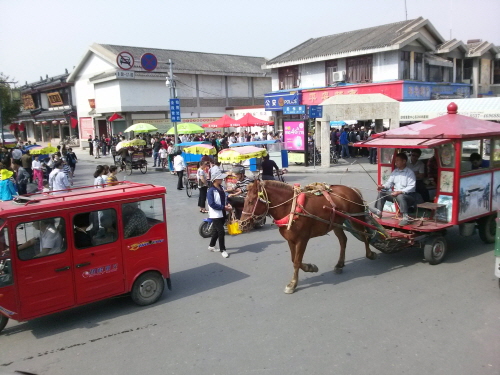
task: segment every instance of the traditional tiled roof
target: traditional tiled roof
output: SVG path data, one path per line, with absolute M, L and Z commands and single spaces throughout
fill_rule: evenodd
M 393 44 L 395 40 L 398 40 L 405 36 L 405 33 L 410 33 L 413 31 L 411 26 L 416 23 L 421 22 L 422 18 L 410 20 L 357 30 L 316 38 L 312 38 L 284 53 L 270 60 L 266 64 L 268 67 L 274 64 L 303 60 L 316 57 L 327 57 L 333 55 L 357 51 L 361 52 L 365 50 L 370 50 L 377 49 L 389 46 Z
M 263 76 L 265 72 L 261 67 L 267 60 L 262 57 L 257 57 L 223 54 L 196 52 L 164 49 L 140 47 L 123 46 L 104 44 L 97 44 L 116 56 L 123 51 L 127 51 L 133 55 L 135 62 L 134 70 L 142 70 L 140 59 L 144 53 L 152 53 L 158 58 L 158 65 L 157 70 L 168 71 L 168 60 L 170 59 L 174 62 L 173 69 L 175 73 L 189 73 L 196 72 L 200 74 L 207 73 L 215 73 L 248 76 Z

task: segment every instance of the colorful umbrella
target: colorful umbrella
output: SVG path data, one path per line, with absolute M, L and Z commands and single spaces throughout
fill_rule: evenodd
M 50 143 L 48 143 L 48 145 L 46 147 L 42 148 L 30 149 L 30 154 L 33 155 L 46 155 L 55 153 L 59 151 L 56 147 L 52 147 Z
M 236 121 L 239 125 L 240 126 L 244 127 L 255 126 L 261 126 L 274 125 L 274 121 L 267 121 L 259 119 L 255 117 L 249 113 L 245 115 L 240 119 Z
M 243 146 L 241 147 L 237 147 L 225 149 L 219 152 L 218 156 L 218 160 L 220 161 L 232 163 L 238 163 L 248 159 L 255 158 L 260 158 L 267 155 L 267 151 L 266 149 L 253 146 Z
M 125 147 L 140 146 L 144 146 L 146 145 L 146 141 L 141 139 L 132 139 L 134 140 L 127 141 L 123 141 L 119 142 L 116 146 L 116 151 L 118 151 L 122 148 Z
M 178 134 L 191 134 L 204 133 L 204 129 L 198 125 L 193 123 L 179 123 L 178 125 L 177 123 L 177 128 Z M 167 134 L 173 135 L 174 133 L 174 129 L 172 126 L 172 128 L 168 130 Z
M 219 128 L 236 127 L 240 126 L 237 121 L 227 115 L 224 115 L 224 116 L 217 120 L 213 122 L 201 125 L 203 126 L 201 127 L 208 128 Z
M 157 128 L 152 125 L 145 123 L 137 123 L 127 128 L 124 132 L 130 132 L 132 131 L 138 133 L 148 132 L 158 130 L 158 128 Z
M 214 146 L 207 144 L 198 144 L 196 145 L 195 145 L 184 148 L 184 152 L 188 154 L 207 155 L 214 155 L 218 152 Z

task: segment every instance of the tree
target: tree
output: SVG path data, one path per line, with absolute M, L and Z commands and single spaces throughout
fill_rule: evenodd
M 20 102 L 12 99 L 12 85 L 10 77 L 5 75 L 0 71 L 0 99 L 1 115 L 1 119 L 3 126 L 11 123 L 18 115 L 20 111 Z

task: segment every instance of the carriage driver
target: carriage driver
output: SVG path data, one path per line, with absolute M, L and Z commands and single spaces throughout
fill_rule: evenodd
M 245 168 L 241 165 L 234 165 L 231 171 L 237 178 L 238 180 L 233 190 L 227 190 L 229 203 L 235 208 L 235 213 L 238 220 L 241 215 L 241 212 L 243 208 L 245 198 L 247 194 L 247 186 L 252 182 L 245 174 Z
M 416 195 L 415 191 L 416 187 L 416 179 L 415 174 L 411 169 L 407 167 L 407 163 L 408 159 L 406 153 L 398 153 L 395 158 L 395 167 L 385 185 L 378 185 L 379 192 L 375 206 L 375 208 L 369 208 L 372 213 L 380 218 L 382 217 L 382 212 L 385 202 L 388 200 L 392 202 L 397 201 L 403 218 L 399 223 L 400 226 L 408 225 L 411 220 L 408 215 L 408 208 L 416 203 Z

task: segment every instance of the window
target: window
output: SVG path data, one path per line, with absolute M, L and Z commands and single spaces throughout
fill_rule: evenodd
M 49 218 L 36 221 L 19 224 L 16 228 L 16 233 L 18 256 L 20 260 L 29 260 L 35 258 L 53 255 L 66 251 L 66 232 L 64 219 L 59 217 Z
M 156 199 L 130 203 L 122 204 L 122 216 L 123 222 L 124 238 L 129 238 L 144 235 L 150 228 L 159 223 L 163 223 L 163 203 L 161 198 Z
M 117 240 L 117 219 L 116 212 L 113 208 L 104 210 L 94 211 L 75 215 L 73 219 L 73 225 L 75 248 L 82 249 L 114 242 Z
M 10 255 L 8 232 L 6 227 L 0 231 L 0 288 L 13 284 L 13 276 Z M 4 221 L 0 219 L 0 224 L 3 225 Z
M 466 80 L 472 80 L 472 76 L 473 60 L 471 59 L 467 59 L 463 61 L 463 79 Z
M 422 81 L 423 79 L 423 54 L 421 53 L 414 53 L 414 79 Z
M 494 60 L 493 65 L 493 84 L 500 84 L 500 60 Z
M 490 145 L 491 143 L 489 139 L 485 139 L 481 140 L 462 141 L 461 168 L 461 173 L 479 169 L 485 168 L 489 168 L 490 164 Z
M 426 74 L 427 81 L 432 82 L 443 82 L 444 74 L 444 68 L 440 66 L 430 65 L 431 64 L 427 65 L 427 76 Z
M 410 52 L 408 51 L 400 51 L 399 73 L 400 80 L 401 79 L 410 79 Z
M 333 78 L 333 73 L 337 72 L 338 71 L 338 67 L 337 60 L 329 60 L 325 62 L 325 70 L 326 82 L 326 86 L 329 86 L 335 84 L 336 82 Z
M 463 80 L 462 67 L 463 60 L 461 59 L 456 59 L 456 74 L 455 78 L 456 82 L 460 83 Z
M 279 68 L 278 72 L 279 80 L 279 90 L 287 89 L 291 89 L 299 87 L 299 70 L 298 66 L 291 66 L 289 67 Z
M 346 65 L 347 63 L 347 75 L 346 82 L 372 82 L 372 55 L 367 56 L 363 56 L 351 58 L 347 58 Z

